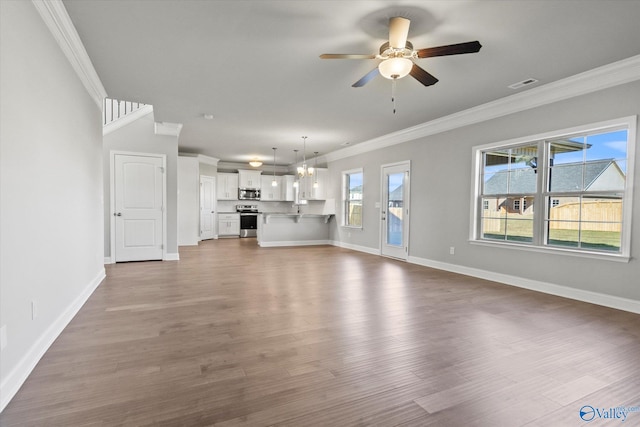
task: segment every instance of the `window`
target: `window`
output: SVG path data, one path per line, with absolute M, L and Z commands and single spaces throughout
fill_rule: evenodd
M 628 257 L 631 223 L 631 194 L 627 184 L 633 177 L 636 117 L 629 118 L 563 131 L 474 148 L 476 164 L 476 185 L 474 191 L 474 205 L 471 228 L 473 241 L 491 243 L 509 243 L 524 247 L 567 250 L 582 253 L 618 255 Z M 490 205 L 496 209 L 486 209 Z
M 349 227 L 362 228 L 363 189 L 363 172 L 361 168 L 356 170 L 347 171 L 342 173 L 343 179 L 343 225 Z

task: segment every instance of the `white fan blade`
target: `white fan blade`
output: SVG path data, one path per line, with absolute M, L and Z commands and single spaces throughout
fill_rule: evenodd
M 410 20 L 400 17 L 394 17 L 389 19 L 389 43 L 390 47 L 397 49 L 404 49 L 406 45 L 410 23 Z

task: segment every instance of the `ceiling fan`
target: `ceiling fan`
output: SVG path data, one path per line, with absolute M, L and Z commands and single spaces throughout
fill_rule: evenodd
M 462 54 L 478 52 L 482 46 L 478 41 L 468 42 L 414 50 L 412 43 L 407 40 L 410 23 L 409 19 L 398 17 L 392 17 L 389 21 L 389 41 L 384 43 L 379 50 L 379 54 L 374 55 L 358 54 L 321 54 L 320 59 L 382 59 L 378 66 L 352 85 L 352 87 L 362 87 L 378 75 L 395 81 L 409 74 L 426 87 L 437 83 L 438 79 L 416 64 L 415 59 L 441 56 Z

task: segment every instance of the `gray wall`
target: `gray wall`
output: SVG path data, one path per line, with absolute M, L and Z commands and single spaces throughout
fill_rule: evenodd
M 332 240 L 373 249 L 379 248 L 379 210 L 373 205 L 380 200 L 380 164 L 411 160 L 411 191 L 410 256 L 529 279 L 537 281 L 636 300 L 640 300 L 640 288 L 637 283 L 640 272 L 638 258 L 640 238 L 640 179 L 638 154 L 640 150 L 636 150 L 636 165 L 631 256 L 631 262 L 625 263 L 555 254 L 472 245 L 468 241 L 469 237 L 472 153 L 473 146 L 623 117 L 640 114 L 640 82 L 634 82 L 533 109 L 386 148 L 331 162 L 329 166 L 333 180 L 332 190 L 338 199 L 340 194 L 340 175 L 341 171 L 364 167 L 364 214 L 362 231 L 343 228 L 332 223 Z M 449 246 L 456 247 L 455 255 L 449 255 Z
M 41 355 L 104 276 L 102 230 L 102 134 L 101 111 L 88 93 L 30 1 L 0 1 L 0 290 L 0 325 L 6 329 L 7 343 L 0 356 L 0 397 L 3 404 L 7 403 Z M 37 316 L 32 320 L 31 302 L 37 305 Z
M 150 113 L 104 136 L 103 153 L 104 183 L 104 256 L 108 257 L 110 253 L 110 226 L 111 222 L 110 201 L 110 154 L 112 150 L 166 155 L 166 169 L 167 195 L 166 211 L 167 219 L 167 254 L 178 254 L 177 235 L 177 177 L 178 143 L 177 137 L 171 136 L 155 135 L 153 114 Z

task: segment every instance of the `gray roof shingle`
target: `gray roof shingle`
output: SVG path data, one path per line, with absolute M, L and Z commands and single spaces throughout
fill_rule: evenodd
M 561 164 L 552 168 L 551 177 L 551 191 L 562 192 L 580 191 L 582 186 L 583 164 L 584 166 L 584 175 L 585 189 L 588 189 L 594 182 L 615 160 L 610 159 L 606 159 L 581 163 L 575 163 Z M 527 167 L 498 172 L 485 182 L 483 194 L 487 195 L 496 194 L 528 194 L 536 192 L 536 180 L 537 176 L 533 168 Z

